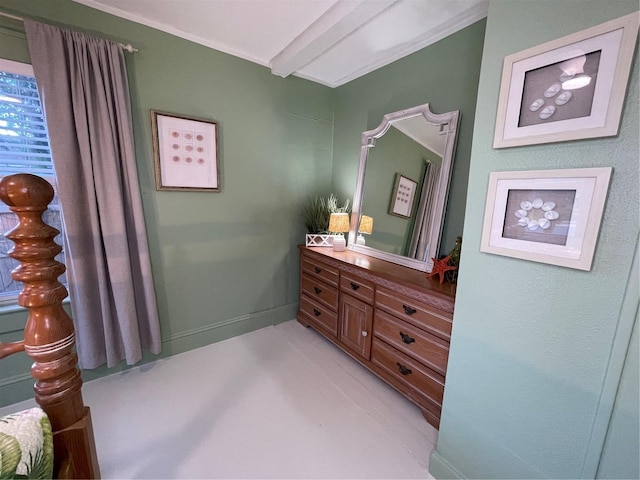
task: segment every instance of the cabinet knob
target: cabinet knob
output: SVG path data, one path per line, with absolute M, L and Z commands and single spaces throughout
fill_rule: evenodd
M 314 267 L 315 273 L 319 274 L 320 272 L 321 274 L 322 269 L 318 267 Z
M 319 287 L 315 286 L 314 285 L 314 290 L 316 294 L 320 294 L 322 291 Z
M 402 340 L 405 344 L 410 344 L 416 341 L 415 340 L 415 339 L 409 336 L 409 335 L 402 332 L 399 332 L 400 335 Z
M 406 305 L 402 305 L 404 310 L 407 315 L 412 315 L 416 313 L 417 311 L 416 309 Z
M 412 370 L 401 364 L 402 363 L 397 362 L 397 365 L 401 374 L 406 376 L 412 373 Z
M 366 331 L 362 331 L 361 333 L 363 337 L 367 337 L 368 336 L 368 332 Z
M 314 314 L 316 317 L 321 315 L 321 312 L 318 310 L 314 308 L 313 310 Z
M 360 287 L 360 285 L 356 283 L 352 282 L 350 283 L 352 290 L 357 291 Z

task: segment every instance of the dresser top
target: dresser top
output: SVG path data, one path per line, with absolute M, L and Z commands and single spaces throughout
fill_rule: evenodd
M 431 295 L 454 300 L 456 291 L 456 285 L 446 282 L 440 285 L 439 278 L 427 278 L 424 272 L 390 262 L 347 249 L 341 252 L 336 252 L 330 247 L 308 247 L 300 245 L 300 252 L 336 260 L 366 271 L 378 277 L 396 282 Z

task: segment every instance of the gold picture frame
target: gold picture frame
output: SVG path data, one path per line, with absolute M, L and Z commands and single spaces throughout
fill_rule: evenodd
M 159 111 L 151 110 L 151 116 L 156 187 L 157 191 L 197 191 L 220 192 L 219 164 L 218 147 L 218 123 L 214 121 L 201 119 Z
M 406 218 L 410 218 L 413 212 L 417 188 L 417 182 L 399 173 L 396 173 L 388 213 L 395 216 Z

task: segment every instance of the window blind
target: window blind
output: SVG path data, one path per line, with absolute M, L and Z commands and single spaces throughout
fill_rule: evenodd
M 53 177 L 53 167 L 46 125 L 39 98 L 35 78 L 28 76 L 4 71 L 0 71 L 0 177 L 15 173 L 30 173 L 42 176 Z
M 14 173 L 31 173 L 45 178 L 56 188 L 53 166 L 46 125 L 39 98 L 36 82 L 30 65 L 0 59 L 0 178 Z M 17 217 L 0 201 L 0 305 L 15 304 L 18 294 L 22 289 L 22 284 L 12 279 L 11 271 L 19 264 L 6 254 L 14 245 L 3 235 L 17 224 Z M 62 231 L 62 224 L 60 210 L 56 195 L 44 214 L 45 222 Z M 62 263 L 65 261 L 64 251 L 55 258 Z M 58 235 L 55 241 L 64 247 L 62 235 Z M 66 273 L 58 279 L 66 285 Z

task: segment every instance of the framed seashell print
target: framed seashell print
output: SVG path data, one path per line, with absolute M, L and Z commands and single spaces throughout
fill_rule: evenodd
M 505 57 L 503 68 L 493 147 L 500 148 L 617 135 L 636 43 L 640 18 L 637 12 Z
M 417 182 L 406 177 L 400 173 L 396 173 L 388 214 L 410 219 L 414 208 L 414 202 L 417 189 Z
M 488 193 L 480 251 L 484 252 L 584 270 L 591 268 L 612 170 L 611 167 L 530 171 L 494 172 L 490 174 Z
M 156 185 L 156 191 L 199 191 L 220 192 L 218 145 L 218 123 L 214 121 L 194 118 L 175 114 L 151 110 L 151 117 Z

